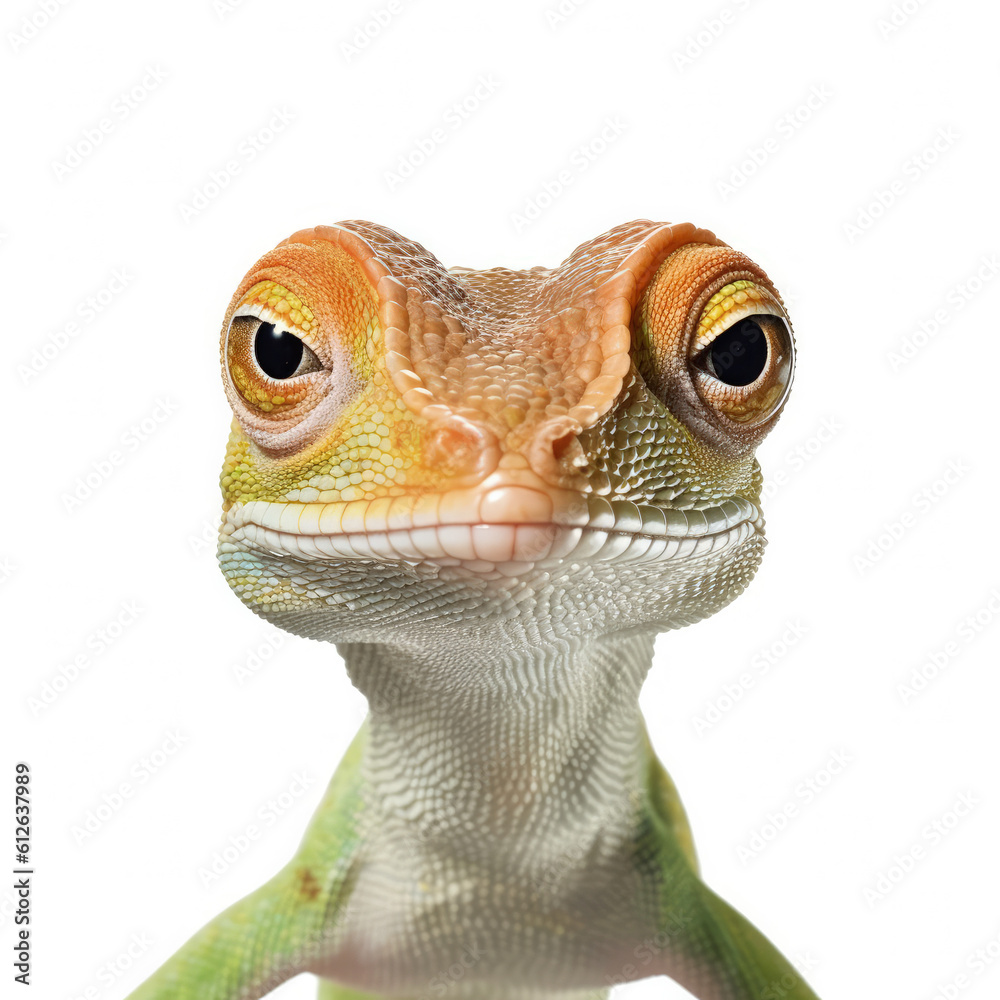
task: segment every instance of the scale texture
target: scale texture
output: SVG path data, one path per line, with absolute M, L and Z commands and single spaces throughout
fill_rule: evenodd
M 218 558 L 229 585 L 254 612 L 291 633 L 335 643 L 371 713 L 338 769 L 296 856 L 269 882 L 212 921 L 132 995 L 135 1000 L 230 1000 L 258 997 L 301 971 L 319 975 L 321 998 L 598 998 L 614 985 L 657 974 L 670 976 L 700 1000 L 816 1000 L 808 985 L 763 935 L 701 882 L 687 820 L 673 785 L 652 751 L 637 703 L 657 634 L 710 616 L 743 591 L 758 566 L 764 543 L 756 447 L 779 415 L 791 381 L 794 343 L 780 296 L 760 267 L 704 229 L 636 220 L 582 245 L 555 269 L 446 269 L 424 248 L 379 225 L 356 221 L 298 232 L 258 261 L 236 289 L 222 325 L 223 382 L 234 415 L 221 482 L 225 503 Z

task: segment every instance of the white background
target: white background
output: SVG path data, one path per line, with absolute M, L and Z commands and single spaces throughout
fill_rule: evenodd
M 425 244 L 448 265 L 555 265 L 578 244 L 632 217 L 699 223 L 761 263 L 786 295 L 796 328 L 801 366 L 787 412 L 759 453 L 768 481 L 769 550 L 751 590 L 715 619 L 662 638 L 643 700 L 656 746 L 687 802 L 707 880 L 803 965 L 821 997 L 995 998 L 1000 965 L 977 966 L 978 948 L 1000 955 L 998 739 L 997 342 L 997 10 L 985 1 L 809 4 L 785 0 L 674 5 L 603 0 L 553 3 L 398 0 L 378 25 L 379 2 L 184 0 L 156 5 L 117 1 L 14 3 L 2 11 L 4 142 L 0 251 L 6 319 L 3 521 L 4 759 L 31 761 L 34 793 L 34 989 L 45 998 L 122 998 L 206 920 L 264 880 L 287 860 L 365 708 L 331 647 L 275 635 L 232 597 L 213 561 L 218 475 L 230 416 L 218 378 L 217 329 L 234 286 L 258 257 L 295 229 L 347 218 L 373 218 Z M 198 873 L 284 792 L 285 811 L 220 878 L 204 886 Z M 950 642 L 953 654 L 920 694 L 905 701 L 898 688 Z M 73 834 L 123 782 L 132 792 L 94 834 Z M 632 998 L 688 995 L 663 979 L 623 989 Z M 758 656 L 794 628 L 801 635 L 762 675 Z M 792 817 L 752 858 L 751 839 L 781 810 Z M 0 889 L 4 956 L 12 946 L 11 892 Z M 277 992 L 285 1000 L 314 995 L 305 976 Z M 81 504 L 68 503 L 87 475 L 98 485 Z M 850 762 L 825 784 L 824 766 L 837 753 Z

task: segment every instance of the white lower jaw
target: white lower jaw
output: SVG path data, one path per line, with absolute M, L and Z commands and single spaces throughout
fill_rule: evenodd
M 264 551 L 309 561 L 362 561 L 459 566 L 472 572 L 512 576 L 557 563 L 636 562 L 699 558 L 741 544 L 763 528 L 759 516 L 752 521 L 746 519 L 716 533 L 676 537 L 610 529 L 527 524 L 452 524 L 383 531 L 321 535 L 286 532 L 253 523 L 233 524 L 230 519 L 224 524 L 222 548 Z

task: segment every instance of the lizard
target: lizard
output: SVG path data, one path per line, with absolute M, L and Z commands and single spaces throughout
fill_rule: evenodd
M 259 997 L 302 971 L 319 976 L 321 1000 L 388 998 L 599 999 L 614 985 L 660 974 L 670 977 L 700 1000 L 816 1000 L 800 973 L 755 926 L 702 882 L 689 824 L 674 785 L 653 751 L 638 702 L 658 633 L 705 619 L 743 592 L 758 567 L 765 542 L 756 447 L 774 424 L 788 395 L 794 363 L 794 336 L 780 294 L 759 266 L 703 228 L 636 220 L 579 246 L 556 268 L 446 268 L 423 247 L 378 224 L 356 221 L 298 231 L 260 259 L 237 286 L 222 323 L 222 379 L 233 417 L 221 481 L 224 505 L 217 557 L 229 586 L 261 618 L 293 634 L 333 642 L 369 709 L 291 861 L 268 882 L 208 923 L 131 995 L 132 1000 L 233 1000 Z

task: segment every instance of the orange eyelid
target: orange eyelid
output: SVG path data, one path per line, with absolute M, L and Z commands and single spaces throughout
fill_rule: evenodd
M 256 316 L 279 325 L 302 338 L 325 362 L 331 352 L 346 351 L 359 377 L 370 373 L 371 345 L 366 342 L 372 337 L 381 338 L 380 312 L 386 304 L 377 286 L 381 279 L 376 264 L 346 233 L 329 227 L 297 233 L 260 259 L 244 278 L 231 303 L 227 316 Z
M 272 459 L 301 461 L 319 447 L 324 457 L 357 447 L 378 449 L 382 440 L 412 423 L 423 400 L 411 398 L 431 394 L 415 383 L 409 371 L 390 364 L 389 347 L 408 349 L 407 288 L 389 275 L 385 262 L 357 235 L 339 226 L 300 231 L 263 256 L 243 278 L 232 297 L 223 328 L 223 360 L 225 389 L 243 434 Z M 323 367 L 281 380 L 270 379 L 256 363 L 254 345 L 257 323 L 254 316 L 299 336 Z M 349 469 L 351 477 L 379 471 Z M 420 451 L 422 436 L 417 434 L 412 447 Z
M 719 284 L 753 281 L 758 270 L 744 255 L 726 246 L 701 243 L 690 243 L 676 249 L 663 260 L 644 288 L 635 313 L 634 329 L 640 353 L 648 358 L 653 375 L 666 370 L 679 355 L 688 353 L 694 331 L 692 310 L 698 318 L 706 309 L 710 312 L 719 302 L 708 304 L 713 296 L 712 285 L 719 291 Z
M 790 326 L 780 298 L 761 269 L 741 253 L 729 247 L 702 243 L 684 245 L 664 259 L 645 287 L 637 307 L 633 327 L 633 357 L 652 390 L 663 398 L 694 389 L 702 404 L 731 425 L 765 425 L 780 408 L 790 385 L 794 350 Z M 769 347 L 767 364 L 756 381 L 746 386 L 730 386 L 703 369 L 695 362 L 721 334 L 745 317 L 760 315 Z M 772 327 L 763 317 L 772 317 L 782 328 Z
M 303 233 L 300 242 L 282 244 L 260 260 L 244 279 L 231 303 L 224 343 L 226 365 L 233 394 L 253 414 L 266 419 L 300 417 L 329 391 L 340 397 L 347 390 L 372 378 L 373 362 L 379 355 L 378 296 L 364 269 L 345 248 L 313 235 L 307 240 Z M 331 376 L 324 381 L 319 371 L 280 381 L 268 378 L 255 363 L 252 330 L 235 320 L 253 316 L 300 337 Z

